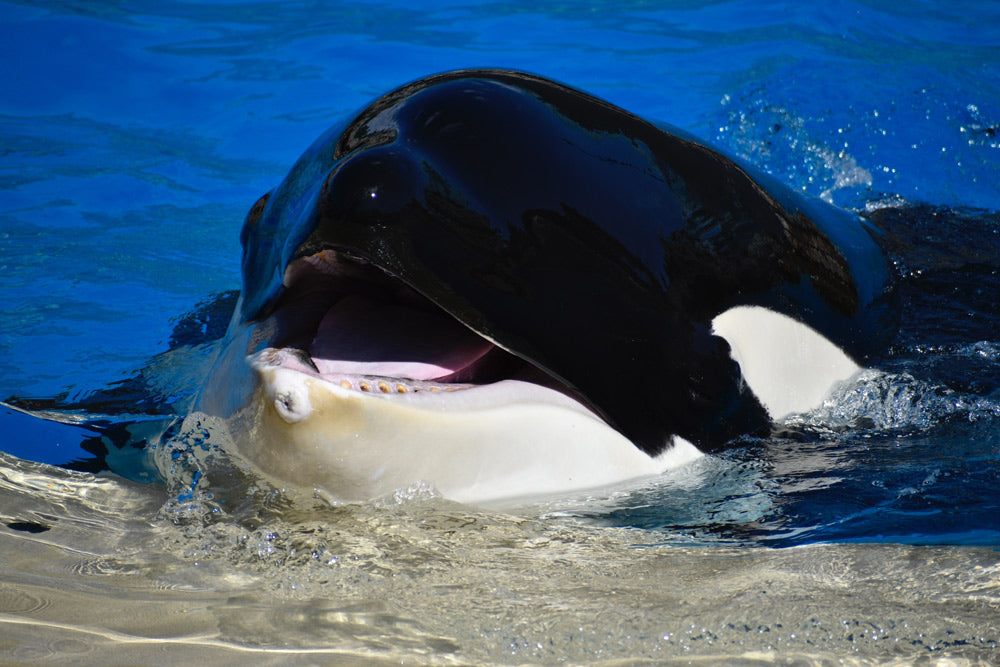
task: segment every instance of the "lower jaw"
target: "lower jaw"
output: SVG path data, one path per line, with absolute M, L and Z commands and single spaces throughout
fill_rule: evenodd
M 256 379 L 251 405 L 243 412 L 232 435 L 241 454 L 261 472 L 286 484 L 314 488 L 337 500 L 354 501 L 382 497 L 419 482 L 429 484 L 445 497 L 463 502 L 490 503 L 591 489 L 661 472 L 671 464 L 661 457 L 651 458 L 579 404 L 554 391 L 517 382 L 497 383 L 504 386 L 474 387 L 445 396 L 431 392 L 369 392 L 294 370 L 257 362 L 254 367 Z M 355 383 L 384 381 L 370 378 Z M 494 395 L 504 396 L 503 400 L 491 400 Z

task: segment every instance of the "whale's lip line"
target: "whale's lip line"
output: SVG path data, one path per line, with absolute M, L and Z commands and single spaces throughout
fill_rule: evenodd
M 288 348 L 266 348 L 248 357 L 248 361 L 267 392 L 282 400 L 293 386 L 303 387 L 309 381 L 329 394 L 340 399 L 368 400 L 428 409 L 434 412 L 472 412 L 520 404 L 531 404 L 577 412 L 606 425 L 606 421 L 571 395 L 551 387 L 521 379 L 505 379 L 483 384 L 454 384 L 426 381 L 427 388 L 420 391 L 382 391 L 377 383 L 384 382 L 388 385 L 417 382 L 410 379 L 348 374 L 331 378 L 309 368 L 296 358 L 301 351 Z M 370 391 L 344 387 L 339 380 L 358 382 L 370 381 Z M 276 377 L 272 373 L 293 374 L 294 380 L 290 383 L 287 375 Z
M 337 388 L 383 398 L 424 395 L 435 396 L 450 394 L 455 392 L 486 388 L 503 381 L 479 384 L 473 383 L 453 383 L 430 380 L 418 380 L 410 378 L 360 373 L 347 373 L 325 374 L 303 360 L 302 351 L 295 348 L 278 348 L 268 347 L 249 357 L 249 363 L 255 370 L 281 369 L 299 374 Z
M 517 399 L 574 406 L 604 422 L 584 400 L 549 374 L 506 350 L 488 337 L 476 331 L 378 264 L 343 249 L 329 247 L 291 260 L 284 271 L 282 294 L 271 314 L 273 328 L 282 334 L 247 356 L 247 362 L 259 375 L 269 369 L 290 371 L 323 384 L 340 396 L 353 395 L 399 401 L 444 403 L 463 394 L 475 405 L 501 404 Z M 365 362 L 349 362 L 350 368 L 337 368 L 342 362 L 314 354 L 321 339 L 324 322 L 341 301 L 359 293 L 371 296 L 375 299 L 429 313 L 489 345 L 489 351 L 465 366 L 436 377 L 419 378 L 364 371 Z M 379 359 L 372 362 L 383 370 L 393 363 Z

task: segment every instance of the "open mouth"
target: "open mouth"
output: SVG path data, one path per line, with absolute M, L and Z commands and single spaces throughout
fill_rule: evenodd
M 262 346 L 249 360 L 255 376 L 253 408 L 231 423 L 233 436 L 251 463 L 281 481 L 324 489 L 340 500 L 359 500 L 380 496 L 422 480 L 450 498 L 462 501 L 482 501 L 604 486 L 622 480 L 661 472 L 676 459 L 652 458 L 621 435 L 569 389 L 541 369 L 483 337 L 427 298 L 375 265 L 336 251 L 327 250 L 291 262 L 284 275 L 284 290 L 266 318 L 254 322 L 248 332 Z
M 568 390 L 536 367 L 483 338 L 416 291 L 368 262 L 329 249 L 291 262 L 284 275 L 284 290 L 268 323 L 273 333 L 272 345 L 257 354 L 253 363 L 297 371 L 345 389 L 364 393 L 399 397 L 463 391 L 514 379 L 568 394 Z

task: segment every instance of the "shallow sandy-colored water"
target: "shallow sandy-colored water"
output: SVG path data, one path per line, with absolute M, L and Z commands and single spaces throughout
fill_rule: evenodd
M 652 545 L 653 533 L 477 510 L 416 493 L 406 500 L 336 507 L 254 487 L 246 491 L 255 511 L 228 515 L 208 499 L 166 503 L 165 489 L 49 468 L 1 456 L 0 499 L 4 525 L 0 530 L 0 654 L 8 662 L 40 664 L 156 663 L 194 659 L 210 664 L 324 664 L 353 661 L 464 664 L 687 662 L 745 664 L 993 664 L 1000 659 L 1000 555 L 992 549 L 879 545 L 820 545 L 783 549 L 730 546 Z

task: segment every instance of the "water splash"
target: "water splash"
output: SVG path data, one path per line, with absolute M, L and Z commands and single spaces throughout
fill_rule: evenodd
M 873 429 L 877 431 L 902 431 L 925 430 L 954 419 L 963 419 L 969 421 L 1000 417 L 1000 403 L 990 398 L 964 394 L 944 386 L 918 379 L 907 373 L 892 373 L 869 369 L 863 371 L 853 380 L 842 384 L 827 397 L 821 407 L 809 413 L 790 417 L 784 423 L 789 426 L 818 428 L 835 431 L 849 429 Z M 984 343 L 968 346 L 971 352 L 996 355 L 999 351 L 995 345 Z
M 770 103 L 759 93 L 734 104 L 729 96 L 724 97 L 725 120 L 717 129 L 715 141 L 733 151 L 741 158 L 770 172 L 770 165 L 781 165 L 783 170 L 778 176 L 798 185 L 801 190 L 814 193 L 829 203 L 834 203 L 833 194 L 839 190 L 866 190 L 872 187 L 873 180 L 871 172 L 860 165 L 851 152 L 850 142 L 844 138 L 839 145 L 825 142 L 813 126 L 818 122 L 797 115 L 786 107 Z

